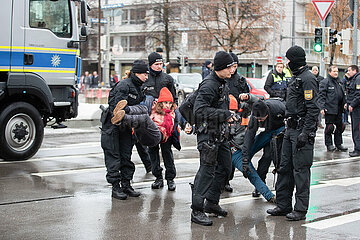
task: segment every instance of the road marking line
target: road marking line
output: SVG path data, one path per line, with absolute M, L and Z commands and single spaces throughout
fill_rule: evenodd
M 320 230 L 326 229 L 331 227 L 335 227 L 341 225 L 357 221 L 360 221 L 360 212 L 356 212 L 358 213 L 352 213 L 345 215 L 336 217 L 329 219 L 322 220 L 315 222 L 308 223 L 301 225 L 303 226 Z

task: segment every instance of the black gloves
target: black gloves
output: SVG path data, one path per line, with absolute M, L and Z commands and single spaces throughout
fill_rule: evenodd
M 308 135 L 305 133 L 299 133 L 301 134 L 297 137 L 297 141 L 296 148 L 299 149 L 300 149 L 304 147 L 308 141 Z
M 242 168 L 243 176 L 246 178 L 248 178 L 248 172 L 252 172 L 252 171 L 249 164 L 249 160 L 245 158 L 244 160 L 243 158 L 243 170 Z

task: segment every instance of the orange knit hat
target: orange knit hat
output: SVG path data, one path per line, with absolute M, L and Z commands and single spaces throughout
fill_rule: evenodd
M 159 103 L 161 102 L 165 102 L 170 101 L 168 102 L 173 102 L 173 97 L 171 93 L 168 88 L 164 87 L 160 90 L 158 101 Z
M 238 110 L 238 103 L 236 99 L 233 95 L 230 94 L 229 96 L 230 102 L 229 106 L 229 110 L 236 110 L 234 111 Z

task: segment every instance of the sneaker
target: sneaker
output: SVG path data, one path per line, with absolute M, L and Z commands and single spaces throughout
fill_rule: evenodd
M 214 223 L 212 221 L 204 212 L 200 211 L 193 210 L 191 214 L 191 221 L 197 224 L 199 224 L 205 226 L 210 226 Z
M 124 194 L 125 192 L 128 196 L 133 197 L 139 197 L 141 195 L 140 192 L 135 191 L 131 186 L 129 186 L 123 189 Z
M 336 148 L 332 145 L 327 145 L 329 146 L 325 146 L 327 147 L 327 151 L 332 152 L 336 150 Z
M 343 151 L 344 152 L 348 150 L 348 148 L 347 148 L 342 145 L 338 145 L 337 147 L 336 145 L 336 149 L 339 151 Z
M 114 125 L 119 123 L 124 117 L 125 115 L 125 111 L 123 110 L 119 110 L 116 115 L 113 115 L 115 116 L 111 118 L 112 125 L 113 123 Z
M 228 213 L 227 211 L 219 206 L 219 204 L 215 204 L 208 201 L 205 202 L 204 210 L 206 213 L 210 213 L 214 214 L 218 216 L 221 216 L 226 217 Z
M 119 111 L 124 109 L 125 108 L 127 104 L 127 100 L 120 100 L 117 104 L 113 111 L 113 114 L 114 116 L 117 115 Z
M 168 180 L 167 182 L 169 192 L 170 191 L 175 191 L 176 187 L 174 180 Z
M 164 186 L 163 179 L 156 179 L 154 183 L 152 183 L 151 188 L 154 189 L 159 189 L 163 187 Z

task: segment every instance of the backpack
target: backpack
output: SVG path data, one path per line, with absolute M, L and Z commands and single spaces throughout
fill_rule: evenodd
M 182 103 L 179 108 L 179 111 L 184 119 L 190 124 L 193 125 L 195 124 L 195 116 L 193 112 L 193 109 L 196 98 L 198 94 L 198 89 L 192 93 L 188 95 Z

